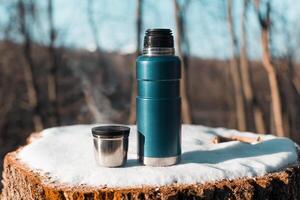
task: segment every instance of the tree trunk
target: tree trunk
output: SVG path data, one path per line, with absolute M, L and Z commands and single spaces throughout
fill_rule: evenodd
M 293 41 L 290 40 L 291 36 L 290 31 L 283 26 L 282 30 L 281 30 L 284 34 L 284 39 L 286 40 L 285 44 L 287 51 L 285 57 L 286 62 L 280 65 L 280 73 L 278 73 L 279 85 L 281 85 L 280 90 L 280 94 L 282 94 L 282 103 L 283 107 L 284 119 L 288 123 L 284 123 L 284 130 L 287 131 L 285 135 L 295 140 L 298 144 L 300 141 L 300 136 L 299 132 L 300 128 L 300 123 L 298 123 L 300 118 L 300 108 L 297 103 L 300 102 L 300 97 L 297 93 L 297 89 L 293 81 L 295 78 L 295 67 L 293 61 L 294 56 L 294 52 Z M 275 18 L 281 21 L 279 22 L 283 25 L 288 23 L 288 17 L 284 14 L 277 14 Z
M 238 67 L 238 60 L 236 56 L 237 42 L 234 32 L 232 12 L 232 0 L 228 0 L 227 3 L 227 19 L 231 42 L 232 56 L 231 60 L 230 61 L 230 71 L 233 83 L 235 103 L 236 107 L 237 127 L 240 131 L 245 131 L 246 129 L 245 109 L 244 104 L 242 89 L 241 84 L 242 86 L 242 84 Z
M 225 77 L 225 83 L 224 88 L 229 91 L 224 94 L 225 96 L 226 101 L 228 108 L 230 108 L 235 107 L 235 103 L 236 102 L 232 101 L 232 97 L 234 96 L 234 92 L 232 86 L 232 80 L 231 76 L 230 67 L 224 69 Z M 229 128 L 233 129 L 236 128 L 237 120 L 236 116 L 236 112 L 235 111 L 231 111 L 231 109 L 226 109 L 227 111 L 226 118 L 223 119 L 225 119 L 224 124 L 226 124 L 226 127 Z
M 47 13 L 48 11 L 49 29 L 49 40 L 50 38 L 48 50 L 49 51 L 50 71 L 48 75 L 48 97 L 51 104 L 49 119 L 50 126 L 60 125 L 59 124 L 60 119 L 59 114 L 57 97 L 58 91 L 58 58 L 56 50 L 54 44 L 56 36 L 55 27 L 54 29 L 53 12 L 53 2 L 52 0 L 48 0 L 48 6 Z
M 300 102 L 300 97 L 298 94 L 297 96 L 297 91 L 292 81 L 294 78 L 294 65 L 292 59 L 292 53 L 291 53 L 287 56 L 288 61 L 286 83 L 287 81 L 288 87 L 288 93 L 287 97 L 290 101 L 288 108 L 290 116 L 291 131 L 289 135 L 290 137 L 298 143 L 300 143 L 300 136 L 299 132 L 300 128 L 300 124 L 298 122 L 300 115 L 300 109 L 297 102 Z
M 271 59 L 269 47 L 269 35 L 271 22 L 270 18 L 271 8 L 270 1 L 267 1 L 265 15 L 262 14 L 259 9 L 260 7 L 260 0 L 256 0 L 255 3 L 255 8 L 257 12 L 261 28 L 261 42 L 263 55 L 262 60 L 263 65 L 267 73 L 268 77 L 269 84 L 271 96 L 271 119 L 273 123 L 271 123 L 274 127 L 274 133 L 278 136 L 284 136 L 284 132 L 282 112 L 282 107 L 281 102 L 277 77 L 275 66 L 271 63 Z
M 35 131 L 39 131 L 43 129 L 44 126 L 43 123 L 41 116 L 39 112 L 39 105 L 37 93 L 38 87 L 36 82 L 34 78 L 34 65 L 33 60 L 31 54 L 31 40 L 27 25 L 26 17 L 27 13 L 26 14 L 25 6 L 23 0 L 19 0 L 18 5 L 19 16 L 20 24 L 20 30 L 22 35 L 24 39 L 23 51 L 25 59 L 27 63 L 27 64 L 24 65 L 24 74 L 25 82 L 27 90 L 29 105 L 31 110 L 33 114 L 33 122 L 35 129 Z
M 257 104 L 257 101 L 254 101 L 254 96 L 251 82 L 249 65 L 247 53 L 247 45 L 246 24 L 246 20 L 247 10 L 249 2 L 249 0 L 243 0 L 243 9 L 241 19 L 241 35 L 240 60 L 241 76 L 242 80 L 243 92 L 245 98 L 247 115 L 248 129 L 253 126 L 252 123 L 250 127 L 250 122 L 253 122 L 258 133 L 265 133 L 265 127 L 263 118 L 263 114 L 261 110 Z
M 46 168 L 38 170 L 22 160 L 19 155 L 21 149 L 6 154 L 4 161 L 3 182 L 2 199 L 7 200 L 31 200 L 35 199 L 40 200 L 113 200 L 117 200 L 142 199 L 146 200 L 161 199 L 165 200 L 180 199 L 204 199 L 208 200 L 225 199 L 245 200 L 262 199 L 300 199 L 300 166 L 298 162 L 290 165 L 285 163 L 280 170 L 255 177 L 238 177 L 229 180 L 225 179 L 217 181 L 209 181 L 196 183 L 192 181 L 184 183 L 176 183 L 176 178 L 173 184 L 162 184 L 158 185 L 154 184 L 143 185 L 121 186 L 117 187 L 86 184 L 77 185 L 71 182 L 64 182 L 58 179 L 53 173 L 49 173 Z M 113 178 L 116 180 L 122 176 L 121 171 L 125 168 L 114 168 L 107 172 L 111 174 L 115 173 Z M 33 133 L 27 140 L 33 145 L 39 137 L 44 137 L 37 133 Z M 235 147 L 230 145 L 214 152 L 220 154 L 224 154 L 224 160 L 228 161 L 226 154 L 222 152 Z M 253 163 L 249 165 L 245 165 L 244 169 L 250 172 L 255 165 Z M 44 155 L 53 163 L 53 155 L 47 155 L 48 150 L 45 149 Z M 65 170 L 71 169 L 73 163 L 65 163 Z M 264 150 L 260 148 L 260 153 L 268 153 L 269 149 L 265 146 Z M 157 183 L 163 182 L 165 178 L 163 173 Z M 69 134 L 67 127 L 63 132 L 57 132 L 55 133 Z M 203 168 L 199 166 L 194 171 L 194 176 L 198 176 L 197 169 Z M 137 172 L 142 169 L 140 166 L 134 166 Z M 170 170 L 177 174 L 177 169 L 171 167 Z M 228 173 L 222 167 L 219 172 Z M 133 177 L 127 176 L 131 183 Z M 99 178 L 99 174 L 93 177 L 95 179 Z M 257 151 L 252 156 L 259 155 Z M 242 155 L 239 151 L 235 155 Z M 226 165 L 220 162 L 219 166 Z M 191 150 L 186 153 L 193 153 Z M 101 177 L 101 168 L 99 168 L 100 174 Z M 57 153 L 63 153 L 58 150 Z M 195 137 L 194 141 L 198 141 Z M 74 144 L 74 140 L 70 143 Z M 58 143 L 61 145 L 66 143 Z M 279 149 L 279 153 L 283 151 Z M 61 163 L 56 163 L 61 166 Z M 186 175 L 183 172 L 182 176 Z M 82 160 L 76 162 L 82 162 Z
M 264 65 L 266 72 L 267 70 L 269 84 L 271 93 L 271 98 L 272 102 L 271 105 L 275 129 L 275 134 L 278 136 L 284 136 L 283 122 L 282 119 L 281 101 L 279 93 L 278 81 L 277 78 L 275 68 L 271 62 L 270 58 L 269 47 L 269 30 L 267 29 L 263 29 L 261 35 L 261 39 L 263 50 L 263 67 Z
M 182 119 L 183 123 L 187 123 L 188 124 L 192 123 L 192 120 L 190 111 L 190 107 L 188 98 L 187 83 L 187 69 L 185 59 L 183 59 L 182 44 L 183 40 L 184 30 L 183 18 L 179 3 L 178 4 L 177 0 L 173 0 L 174 4 L 175 11 L 176 29 L 176 41 L 177 53 L 181 60 L 182 61 L 181 72 L 182 77 L 180 87 L 182 102 L 182 109 L 181 107 L 182 113 Z
M 135 61 L 136 57 L 140 54 L 141 51 L 140 50 L 141 42 L 140 38 L 142 29 L 142 6 L 143 0 L 137 0 L 136 3 L 137 3 L 136 12 L 136 45 L 137 45 L 135 53 L 133 58 L 131 72 L 131 88 L 130 111 L 129 122 L 130 124 L 134 124 L 136 121 L 136 105 L 137 87 L 137 83 L 135 78 L 136 76 L 136 68 Z

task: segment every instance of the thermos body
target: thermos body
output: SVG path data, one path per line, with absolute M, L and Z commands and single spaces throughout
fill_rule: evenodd
M 138 88 L 136 101 L 137 109 L 138 150 L 139 161 L 146 165 L 157 166 L 164 166 L 176 164 L 180 160 L 181 150 L 181 104 L 180 89 L 181 67 L 180 60 L 177 56 L 171 55 L 164 55 L 152 56 L 142 55 L 137 58 L 136 62 L 137 90 Z

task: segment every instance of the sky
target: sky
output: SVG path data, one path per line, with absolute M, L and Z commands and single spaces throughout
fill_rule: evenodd
M 88 21 L 87 4 L 92 2 L 92 16 L 97 25 L 99 43 L 102 49 L 108 51 L 116 51 L 126 53 L 133 52 L 136 47 L 135 38 L 135 16 L 136 0 L 53 0 L 54 4 L 54 23 L 58 34 L 56 45 L 70 47 L 86 49 L 92 52 L 97 48 Z M 230 45 L 230 38 L 226 21 L 226 0 L 189 0 L 186 12 L 186 32 L 191 55 L 206 58 L 210 58 L 225 59 L 231 56 Z M 272 0 L 272 7 L 277 14 L 272 17 L 275 19 L 277 15 L 282 15 L 287 19 L 286 23 L 277 22 L 273 24 L 272 41 L 273 54 L 278 56 L 283 55 L 286 51 L 286 44 L 287 40 L 286 31 L 290 34 L 289 41 L 297 50 L 300 45 L 298 38 L 300 31 L 300 0 Z M 172 0 L 143 0 L 143 32 L 149 28 L 170 28 L 175 32 L 174 8 Z M 261 55 L 260 38 L 260 31 L 256 15 L 252 6 L 250 5 L 247 22 L 248 53 L 251 58 L 259 58 Z M 37 19 L 32 25 L 32 32 L 36 41 L 42 44 L 47 42 L 47 33 L 48 25 L 46 11 L 47 1 L 39 0 L 34 0 L 37 4 Z M 8 5 L 17 0 L 0 0 L 0 24 L 13 23 L 9 17 L 9 12 Z M 242 0 L 233 0 L 234 5 L 233 9 L 236 34 L 239 39 L 240 33 L 240 17 L 242 9 Z M 181 4 L 187 3 L 187 0 L 182 0 Z

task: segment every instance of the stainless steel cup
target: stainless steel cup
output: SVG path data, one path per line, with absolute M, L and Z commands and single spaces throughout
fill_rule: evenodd
M 93 141 L 94 145 L 94 152 L 96 161 L 98 165 L 106 167 L 117 167 L 125 165 L 127 160 L 128 143 L 128 139 L 130 128 L 125 126 L 111 125 L 107 126 L 100 126 L 92 128 Z

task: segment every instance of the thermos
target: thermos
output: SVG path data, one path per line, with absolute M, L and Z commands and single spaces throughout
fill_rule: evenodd
M 151 166 L 163 166 L 174 165 L 180 161 L 181 151 L 181 104 L 180 89 L 181 67 L 180 59 L 174 55 L 174 41 L 171 29 L 148 29 L 145 35 L 143 53 L 137 58 L 136 63 L 137 91 L 136 105 L 137 107 L 138 155 L 140 163 Z

